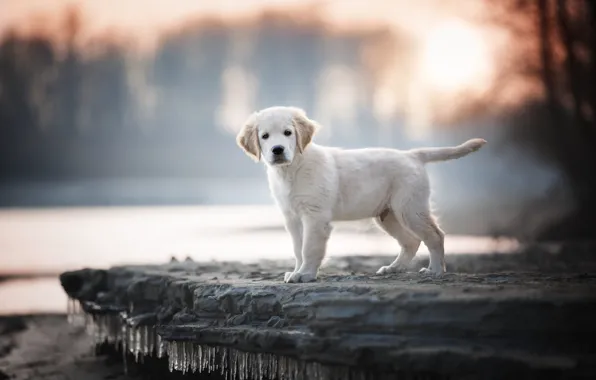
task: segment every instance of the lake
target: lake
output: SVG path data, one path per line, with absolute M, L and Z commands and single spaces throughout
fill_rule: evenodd
M 283 229 L 281 216 L 274 206 L 267 205 L 231 206 L 129 207 L 0 209 L 0 275 L 29 274 L 57 274 L 63 271 L 85 267 L 107 268 L 114 265 L 130 263 L 164 263 L 174 256 L 181 260 L 188 256 L 197 261 L 224 260 L 255 261 L 262 259 L 293 258 L 290 237 Z M 0 282 L 0 314 L 34 312 L 65 312 L 66 297 L 55 277 L 15 280 Z M 328 245 L 328 257 L 357 254 L 396 255 L 399 248 L 393 239 L 377 231 L 371 222 L 339 223 L 333 233 Z M 502 240 L 498 243 L 487 237 L 448 235 L 446 239 L 446 251 L 450 254 L 482 252 L 509 251 L 515 249 L 515 241 Z M 428 253 L 423 245 L 420 253 Z

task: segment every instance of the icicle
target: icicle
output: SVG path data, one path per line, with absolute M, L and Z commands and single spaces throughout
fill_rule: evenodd
M 245 368 L 246 360 L 245 361 L 246 356 L 245 353 L 239 351 L 238 353 L 239 369 L 239 379 L 241 380 L 245 380 L 245 372 L 246 366 Z
M 271 355 L 269 354 L 264 354 L 263 361 L 263 365 L 264 377 L 267 378 L 271 378 L 272 376 L 271 368 L 272 362 Z
M 116 340 L 114 325 L 114 321 L 112 315 L 107 315 L 106 318 L 106 323 L 107 327 L 106 332 L 107 332 L 106 336 L 106 340 L 109 345 L 113 344 Z
M 139 359 L 136 360 L 138 361 L 144 354 L 146 342 L 145 327 L 146 326 L 140 326 L 137 328 L 138 334 L 138 346 L 137 355 Z
M 287 367 L 287 376 L 289 380 L 296 380 L 296 370 L 297 370 L 294 359 L 288 358 Z
M 169 349 L 168 354 L 169 360 L 172 364 L 172 366 L 173 370 L 177 370 L 177 347 L 176 342 L 172 341 L 170 342 L 169 343 Z
M 279 358 L 278 369 L 278 377 L 282 380 L 286 378 L 287 370 L 287 358 L 284 356 L 283 356 Z
M 193 343 L 189 342 L 185 342 L 184 345 L 184 362 L 183 366 L 184 366 L 183 372 L 185 373 L 189 371 L 190 371 L 191 364 L 191 360 L 193 355 L 194 347 Z
M 189 371 L 190 373 L 194 373 L 197 371 L 198 367 L 198 363 L 197 356 L 198 346 L 194 344 L 193 343 L 192 347 L 190 359 L 190 366 Z
M 310 363 L 310 362 L 306 364 L 305 372 L 305 376 L 307 379 L 311 379 L 312 378 L 316 379 L 318 378 L 316 372 L 316 363 Z
M 149 327 L 145 325 L 141 327 L 141 349 L 140 351 L 142 356 L 144 356 L 148 355 L 149 337 Z
M 123 344 L 123 336 L 124 338 L 123 329 L 124 323 L 122 323 L 120 318 L 117 314 L 113 317 L 114 321 L 114 327 L 116 338 L 115 345 Z
M 262 380 L 264 376 L 263 375 L 263 355 L 262 353 L 258 353 L 257 355 L 256 353 L 256 377 L 258 380 Z
M 153 356 L 155 351 L 155 330 L 153 326 L 148 326 L 147 329 L 148 338 L 147 351 L 147 355 L 149 356 Z
M 236 350 L 234 350 L 234 365 L 233 363 L 234 368 L 233 375 L 232 379 L 236 380 L 241 378 L 241 362 L 240 352 Z
M 172 343 L 168 343 L 166 347 L 167 349 L 168 361 L 169 367 L 169 371 L 172 372 L 173 372 L 174 368 L 174 352 L 173 354 L 174 346 L 176 346 Z
M 121 340 L 120 338 L 121 344 L 122 356 L 124 367 L 124 371 L 125 375 L 128 375 L 127 353 L 128 345 L 128 328 L 126 323 L 119 320 L 120 326 Z
M 213 346 L 212 349 L 212 358 L 211 356 L 212 365 L 211 372 L 215 372 L 218 368 L 219 370 L 219 346 Z
M 206 346 L 208 347 L 207 349 L 209 352 L 209 366 L 208 370 L 209 372 L 213 372 L 213 366 L 215 363 L 215 349 L 212 347 L 214 346 Z
M 255 372 L 254 369 L 254 363 L 256 362 L 255 355 L 256 354 L 251 353 L 247 353 L 247 379 L 251 378 L 253 377 Z
M 242 362 L 241 360 L 242 368 L 242 380 L 248 380 L 248 367 L 249 359 L 248 361 L 249 355 L 250 354 L 243 352 L 241 352 Z
M 100 343 L 109 342 L 110 330 L 111 329 L 110 322 L 110 316 L 106 315 L 104 315 L 102 319 L 103 327 L 103 331 L 102 342 Z
M 70 324 L 72 324 L 73 309 L 72 304 L 73 306 L 72 299 L 69 297 L 67 300 L 67 322 Z
M 71 323 L 77 326 L 81 324 L 81 320 L 85 320 L 84 319 L 82 315 L 81 316 L 82 312 L 79 301 L 75 299 L 72 299 L 72 303 L 71 310 L 72 314 L 71 315 Z
M 94 338 L 94 342 L 96 345 L 100 343 L 102 334 L 103 334 L 101 319 L 101 316 L 97 315 L 96 317 L 95 315 L 95 324 L 94 333 L 95 331 Z
M 243 380 L 245 380 L 246 364 L 246 355 L 244 352 L 236 350 L 238 351 L 236 353 L 237 357 L 238 369 L 237 371 L 238 375 L 238 379 Z
M 203 367 L 204 367 L 203 371 L 209 371 L 209 346 L 204 345 L 202 349 L 203 349 Z
M 97 325 L 94 316 L 90 314 L 89 314 L 87 315 L 86 316 L 86 331 L 88 335 L 94 339 L 95 339 L 96 329 L 97 331 Z
M 204 371 L 209 372 L 210 372 L 210 347 L 208 346 L 203 346 L 204 364 L 203 362 L 204 367 Z
M 231 369 L 229 361 L 230 360 L 230 356 L 231 354 L 229 348 L 226 352 L 226 359 L 225 368 L 222 373 L 222 376 L 224 376 L 225 380 L 230 380 L 231 378 Z
M 278 356 L 274 355 L 272 355 L 271 365 L 270 376 L 273 377 L 280 377 L 278 376 L 279 368 L 279 360 Z
M 185 374 L 186 370 L 185 368 L 186 362 L 186 343 L 184 342 L 180 342 L 179 345 L 179 353 L 178 351 L 179 359 L 179 370 L 183 373 L 181 374 Z
M 156 334 L 156 342 L 157 354 L 157 358 L 163 358 L 164 356 L 167 352 L 167 342 L 163 340 L 159 334 Z
M 178 371 L 183 371 L 183 361 L 184 347 L 184 343 L 182 342 L 177 341 L 176 344 L 176 356 L 177 354 L 175 366 Z
M 101 315 L 97 315 L 97 321 L 98 327 L 96 331 L 99 333 L 96 336 L 96 344 L 101 344 L 104 342 L 106 334 L 105 327 L 105 316 Z
M 192 355 L 191 360 L 191 369 L 192 373 L 195 373 L 200 370 L 200 359 L 199 352 L 200 346 L 198 345 L 193 345 Z
M 135 328 L 132 326 L 130 326 L 129 329 L 129 349 L 130 353 L 134 356 L 135 352 L 136 340 L 136 335 Z
M 125 348 L 123 348 L 122 351 L 122 358 L 124 370 L 124 374 L 127 375 L 128 375 L 128 367 L 127 352 Z
M 172 353 L 169 360 L 173 361 L 173 368 L 178 371 L 180 367 L 179 346 L 179 342 L 173 341 L 171 343 L 170 341 L 170 346 L 172 349 Z
M 198 372 L 202 373 L 205 369 L 205 347 L 201 345 L 197 345 L 197 351 L 196 355 L 197 359 L 197 364 Z
M 133 340 L 133 354 L 135 358 L 135 361 L 139 360 L 138 359 L 138 351 L 140 343 L 140 336 L 139 332 L 138 327 L 134 327 L 132 330 Z
M 236 380 L 237 366 L 237 357 L 236 350 L 231 349 L 229 353 L 229 369 L 231 376 L 231 380 Z
M 225 347 L 223 347 L 220 351 L 219 367 L 220 371 L 219 372 L 222 376 L 225 374 L 227 366 L 227 358 L 228 352 L 227 354 L 228 349 Z
M 84 322 L 83 322 L 86 332 L 89 336 L 94 336 L 94 333 L 95 323 L 91 314 L 84 313 L 83 318 Z
M 143 338 L 144 338 L 143 333 L 143 327 L 141 326 L 137 326 L 136 331 L 136 345 L 135 349 L 136 361 L 139 362 L 141 355 L 144 343 Z
M 245 352 L 243 353 L 244 359 L 244 379 L 247 380 L 249 379 L 250 373 L 251 353 L 247 352 Z
M 183 374 L 185 374 L 188 370 L 189 363 L 188 356 L 188 351 L 189 351 L 187 346 L 189 342 L 181 342 L 180 347 L 180 349 L 183 351 L 179 353 L 180 357 L 180 367 Z
M 131 354 L 134 354 L 134 343 L 135 345 L 134 339 L 135 335 L 134 333 L 134 329 L 132 326 L 128 326 L 127 331 L 127 338 L 128 344 L 127 342 L 128 349 Z

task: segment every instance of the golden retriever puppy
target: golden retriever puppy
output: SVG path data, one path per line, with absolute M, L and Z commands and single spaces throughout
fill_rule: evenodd
M 294 271 L 285 273 L 285 282 L 310 282 L 316 280 L 319 268 L 325 255 L 327 242 L 332 230 L 331 222 L 372 218 L 387 233 L 399 242 L 402 251 L 390 265 L 381 267 L 376 273 L 383 274 L 405 270 L 423 241 L 431 253 L 429 266 L 421 270 L 421 274 L 440 275 L 446 271 L 444 256 L 444 235 L 431 212 L 429 203 L 430 193 L 429 179 L 425 167 L 426 163 L 460 158 L 478 150 L 487 142 L 482 139 L 472 139 L 456 147 L 414 149 L 405 151 L 382 148 L 351 149 L 347 150 L 315 144 L 312 139 L 318 127 L 316 122 L 308 118 L 304 111 L 298 108 L 277 106 L 264 109 L 251 115 L 237 136 L 237 144 L 255 161 L 262 161 L 266 164 L 270 190 L 285 219 L 285 227 L 291 236 L 296 261 Z

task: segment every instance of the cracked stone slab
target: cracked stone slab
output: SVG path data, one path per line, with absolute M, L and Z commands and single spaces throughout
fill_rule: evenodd
M 267 262 L 249 267 L 240 263 L 217 263 L 173 262 L 162 265 L 121 266 L 108 269 L 85 269 L 61 274 L 61 283 L 71 300 L 71 315 L 76 316 L 80 311 L 95 330 L 96 341 L 123 345 L 137 356 L 149 355 L 168 356 L 172 370 L 233 371 L 235 378 L 248 379 L 288 372 L 291 379 L 332 378 L 347 374 L 353 378 L 381 378 L 386 375 L 430 373 L 454 377 L 480 373 L 499 375 L 533 373 L 572 373 L 579 376 L 594 373 L 596 360 L 596 293 L 596 276 L 572 271 L 540 274 L 529 272 L 468 273 L 448 274 L 440 278 L 423 278 L 415 272 L 377 276 L 370 269 L 388 258 L 351 257 L 331 260 L 317 282 L 305 284 L 285 284 L 282 279 L 287 263 Z

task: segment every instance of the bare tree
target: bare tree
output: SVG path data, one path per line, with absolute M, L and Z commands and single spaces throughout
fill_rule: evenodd
M 581 82 L 583 78 L 583 68 L 579 63 L 574 48 L 574 37 L 572 33 L 570 22 L 571 22 L 566 0 L 557 0 L 557 7 L 556 11 L 560 35 L 566 55 L 565 62 L 566 75 L 570 92 L 573 102 L 573 111 L 574 121 L 580 133 L 580 137 L 585 138 L 591 137 L 591 132 L 588 123 L 587 118 L 584 113 L 583 102 L 583 94 Z

